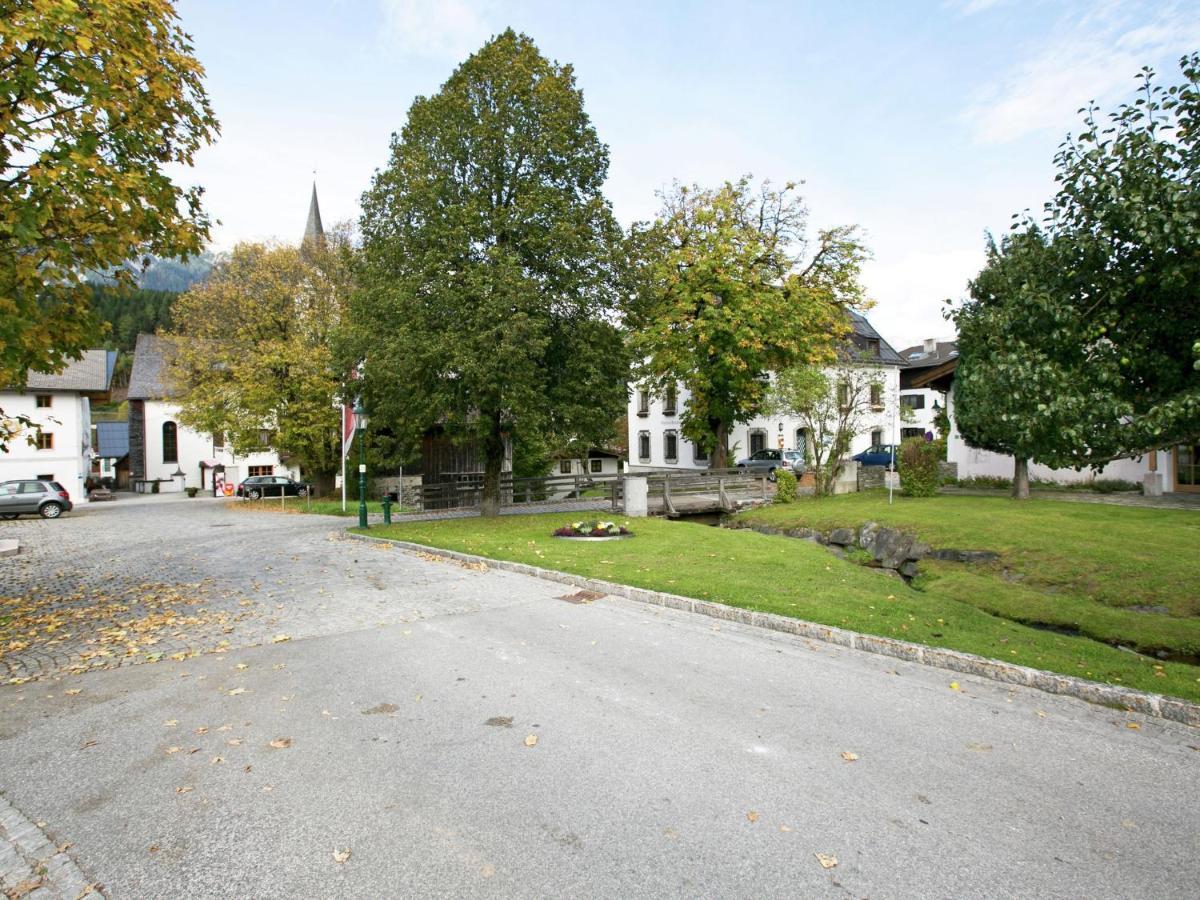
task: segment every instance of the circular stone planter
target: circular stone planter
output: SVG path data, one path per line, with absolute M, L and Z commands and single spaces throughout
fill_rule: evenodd
M 553 535 L 554 539 L 559 539 L 567 541 L 590 542 L 598 542 L 611 541 L 625 539 L 636 536 L 632 534 L 626 534 L 624 535 L 590 536 L 577 536 Z

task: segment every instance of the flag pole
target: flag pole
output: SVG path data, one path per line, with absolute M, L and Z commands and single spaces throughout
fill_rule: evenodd
M 340 431 L 341 467 L 341 489 L 342 511 L 345 514 L 347 507 L 346 482 L 346 459 L 344 433 L 345 411 L 344 403 L 341 408 L 342 420 Z

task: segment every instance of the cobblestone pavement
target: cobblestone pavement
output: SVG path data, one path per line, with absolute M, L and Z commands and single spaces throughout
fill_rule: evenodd
M 80 900 L 89 896 L 102 897 L 100 889 L 83 874 L 69 854 L 70 843 L 55 845 L 39 826 L 45 824 L 32 822 L 0 795 L 0 891 L 7 897 L 29 900 Z
M 430 567 L 405 554 L 343 540 L 346 518 L 241 511 L 217 499 L 133 498 L 89 506 L 56 520 L 24 519 L 0 524 L 0 537 L 17 537 L 23 547 L 17 556 L 0 559 L 0 683 L 142 662 L 180 662 L 202 652 L 411 621 L 428 616 L 477 608 L 487 599 L 475 592 L 461 567 L 444 564 Z M 392 557 L 407 556 L 408 565 L 397 565 Z

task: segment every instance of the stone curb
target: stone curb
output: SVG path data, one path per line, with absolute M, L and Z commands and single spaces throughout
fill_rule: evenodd
M 0 557 L 5 557 L 14 556 L 18 554 L 20 550 L 20 542 L 16 539 L 5 539 L 0 541 Z
M 347 537 L 361 541 L 388 544 L 466 563 L 483 563 L 492 568 L 521 574 L 635 601 L 704 615 L 714 618 L 767 629 L 848 648 L 897 658 L 921 664 L 1072 697 L 1096 704 L 1123 707 L 1135 712 L 1200 728 L 1200 706 L 1187 701 L 1045 671 L 961 652 L 878 636 L 869 635 L 783 616 L 599 580 L 524 564 L 457 552 L 406 541 L 347 532 Z
M 0 868 L 0 888 L 12 890 L 23 881 L 39 881 L 39 885 L 29 896 L 74 900 L 89 896 L 101 898 L 105 896 L 100 886 L 87 878 L 67 851 L 54 846 L 38 826 L 27 818 L 0 794 L 0 858 L 6 864 Z

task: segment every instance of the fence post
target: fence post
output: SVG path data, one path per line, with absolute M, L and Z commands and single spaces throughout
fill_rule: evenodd
M 664 499 L 664 512 L 669 515 L 676 515 L 676 510 L 671 500 L 670 485 L 671 474 L 664 475 L 663 495 Z
M 761 477 L 761 495 L 764 502 L 767 498 L 767 487 L 768 477 L 765 475 Z
M 731 505 L 725 489 L 725 481 L 724 477 L 718 477 L 719 504 L 723 510 L 727 510 L 731 509 Z

